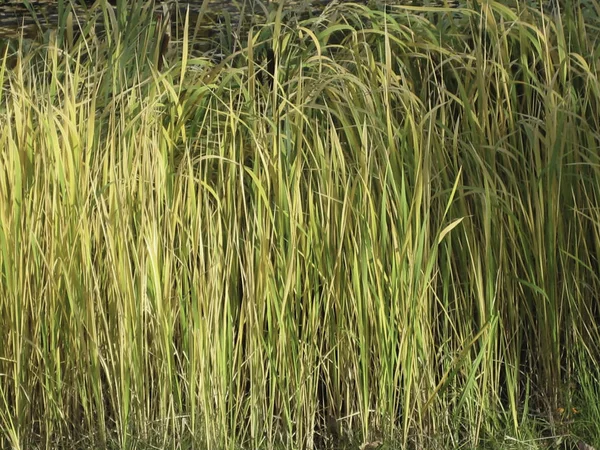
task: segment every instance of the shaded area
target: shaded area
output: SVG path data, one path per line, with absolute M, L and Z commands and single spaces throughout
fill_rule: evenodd
M 53 29 L 70 21 L 83 27 L 88 20 L 97 14 L 102 14 L 105 5 L 116 9 L 121 3 L 116 0 L 96 1 L 87 0 L 71 1 L 45 0 L 33 0 L 27 1 L 5 0 L 0 3 L 0 38 L 17 38 L 21 36 L 33 38 L 49 29 Z M 217 28 L 220 23 L 227 21 L 238 24 L 245 20 L 250 22 L 258 17 L 265 17 L 270 7 L 276 6 L 280 4 L 272 1 L 247 0 L 240 2 L 229 0 L 198 0 L 189 2 L 155 2 L 154 8 L 156 15 L 161 15 L 164 9 L 164 5 L 168 4 L 172 12 L 178 11 L 184 18 L 189 8 L 190 24 L 200 23 L 208 32 Z M 307 16 L 320 14 L 333 0 L 287 0 L 282 8 Z M 385 5 L 410 5 L 419 6 L 433 4 L 441 6 L 456 3 L 455 1 L 399 0 L 386 1 Z M 143 2 L 122 1 L 130 8 L 142 6 Z M 352 3 L 365 4 L 384 4 L 378 1 L 359 0 Z M 335 4 L 350 3 L 350 0 L 339 0 Z

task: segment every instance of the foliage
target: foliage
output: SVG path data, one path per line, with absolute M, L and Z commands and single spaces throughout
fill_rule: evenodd
M 252 28 L 245 43 L 224 46 L 220 60 L 197 53 L 188 38 L 194 23 L 182 22 L 183 36 L 160 72 L 160 27 L 143 8 L 129 18 L 104 16 L 104 34 L 98 37 L 91 26 L 73 41 L 52 34 L 28 52 L 6 53 L 0 72 L 0 307 L 0 443 L 15 448 L 49 447 L 294 448 L 352 445 L 382 440 L 384 448 L 535 448 L 548 442 L 598 445 L 598 411 L 600 190 L 597 18 L 571 3 L 554 16 L 533 6 L 485 1 L 455 9 L 395 7 L 384 11 L 346 3 L 293 23 L 274 10 L 267 25 Z M 270 45 L 276 54 L 274 73 L 265 75 L 264 51 Z

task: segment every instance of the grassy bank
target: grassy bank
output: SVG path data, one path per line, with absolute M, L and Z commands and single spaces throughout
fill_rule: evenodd
M 53 35 L 15 56 L 9 46 L 0 71 L 0 361 L 0 444 L 16 448 L 262 448 L 349 447 L 380 440 L 388 448 L 570 448 L 580 442 L 600 446 L 599 329 L 600 173 L 598 17 L 572 4 L 554 16 L 536 9 L 486 2 L 452 11 L 391 8 L 386 12 L 346 4 L 295 24 L 274 10 L 269 25 L 252 29 L 247 44 L 234 46 L 222 35 L 222 61 L 196 54 L 185 32 L 160 72 L 156 24 L 142 11 L 129 23 L 105 16 L 106 37 Z M 268 45 L 276 54 L 272 83 L 263 56 Z

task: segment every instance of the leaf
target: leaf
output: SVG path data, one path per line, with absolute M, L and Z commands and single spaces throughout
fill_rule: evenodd
M 453 229 L 460 224 L 464 218 L 464 217 L 459 218 L 453 221 L 442 230 L 438 238 L 438 245 L 439 245 L 447 234 Z

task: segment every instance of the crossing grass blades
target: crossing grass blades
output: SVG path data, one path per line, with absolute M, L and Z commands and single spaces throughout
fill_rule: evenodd
M 46 35 L 31 53 L 10 47 L 0 65 L 0 379 L 0 448 L 490 448 L 495 449 L 600 448 L 598 263 L 600 176 L 598 154 L 600 88 L 598 80 L 597 13 L 579 2 L 564 2 L 553 15 L 536 4 L 485 1 L 449 7 L 407 5 L 382 8 L 343 3 L 295 20 L 276 9 L 230 46 L 233 28 L 223 30 L 228 36 L 210 36 L 220 49 L 208 55 L 191 39 L 193 24 L 175 16 L 172 28 L 148 10 L 104 24 L 104 36 L 86 29 L 68 46 L 60 33 Z

